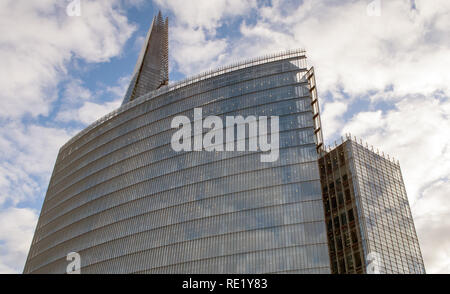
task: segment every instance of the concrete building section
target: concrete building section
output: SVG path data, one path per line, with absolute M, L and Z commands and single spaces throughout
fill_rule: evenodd
M 328 239 L 331 269 L 332 273 L 426 273 L 400 169 L 398 162 L 376 153 L 353 140 L 349 135 L 343 143 L 331 150 L 323 151 L 319 162 Z

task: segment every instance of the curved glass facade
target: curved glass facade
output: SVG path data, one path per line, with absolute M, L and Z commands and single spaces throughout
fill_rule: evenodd
M 305 55 L 287 55 L 282 58 L 261 60 L 254 64 L 216 73 L 180 86 L 157 91 L 138 98 L 88 128 L 65 145 L 58 156 L 25 268 L 24 273 L 65 273 L 68 262 L 65 258 L 70 251 L 81 255 L 81 273 L 330 273 L 330 268 L 315 139 L 313 114 Z M 171 138 L 176 130 L 171 128 L 171 121 L 175 116 L 184 115 L 193 120 L 194 108 L 202 108 L 203 116 L 215 115 L 225 120 L 225 116 L 279 116 L 279 159 L 274 162 L 260 162 L 261 152 L 240 151 L 228 152 L 175 152 L 170 145 Z

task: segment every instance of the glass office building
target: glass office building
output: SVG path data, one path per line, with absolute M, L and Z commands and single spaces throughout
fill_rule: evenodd
M 132 97 L 133 89 L 129 89 L 123 106 L 85 129 L 61 148 L 53 172 L 24 271 L 26 273 L 65 273 L 68 262 L 65 257 L 71 252 L 76 252 L 81 256 L 81 273 L 330 273 L 330 267 L 317 158 L 317 135 L 320 131 L 319 121 L 312 107 L 313 72 L 307 70 L 305 52 L 301 50 L 251 60 L 170 85 L 162 85 L 139 97 Z M 202 108 L 203 116 L 279 116 L 279 159 L 273 162 L 260 162 L 260 151 L 207 151 L 175 152 L 170 145 L 172 134 L 171 121 L 176 116 L 183 115 L 193 119 L 193 108 Z M 144 56 L 138 63 L 145 64 L 147 52 Z M 132 83 L 132 88 L 139 76 Z
M 323 153 L 319 161 L 321 179 L 329 245 L 330 261 L 332 273 L 389 273 L 414 274 L 425 273 L 422 257 L 399 165 L 397 162 L 382 154 L 378 154 L 347 136 L 346 140 L 332 150 Z
M 340 266 L 342 251 L 333 260 L 330 243 L 329 208 L 323 199 L 318 160 L 323 144 L 314 69 L 307 67 L 305 51 L 298 50 L 257 58 L 215 70 L 172 84 L 168 84 L 168 21 L 159 14 L 153 21 L 121 107 L 84 129 L 61 148 L 57 158 L 23 273 L 65 273 L 70 262 L 66 257 L 73 251 L 81 257 L 81 273 L 325 273 L 364 272 L 366 253 L 375 250 L 394 263 L 398 256 L 411 272 L 421 272 L 418 246 L 403 255 L 394 255 L 413 248 L 396 247 L 401 237 L 405 246 L 416 246 L 417 241 L 405 200 L 403 183 L 394 182 L 383 191 L 394 189 L 400 193 L 391 212 L 405 215 L 386 217 L 387 225 L 400 219 L 407 230 L 401 234 L 391 230 L 391 239 L 376 239 L 388 231 L 373 219 L 370 213 L 389 213 L 380 207 L 358 204 L 358 196 L 353 196 L 352 203 L 357 226 L 352 227 L 357 234 L 359 245 L 344 253 L 345 259 L 350 253 L 354 268 Z M 176 151 L 171 144 L 174 133 L 173 120 L 181 115 L 194 122 L 195 110 L 200 108 L 204 117 L 215 116 L 225 121 L 227 117 L 278 117 L 280 130 L 270 135 L 279 138 L 278 157 L 274 162 L 263 162 L 260 157 L 268 151 Z M 233 126 L 233 133 L 243 126 L 249 129 L 242 138 L 234 136 L 232 144 L 250 146 L 253 139 L 249 122 L 244 120 L 240 126 Z M 353 181 L 359 180 L 358 195 L 363 195 L 363 177 L 353 175 Z M 207 134 L 209 129 L 202 128 L 200 132 Z M 359 171 L 355 163 L 352 171 Z

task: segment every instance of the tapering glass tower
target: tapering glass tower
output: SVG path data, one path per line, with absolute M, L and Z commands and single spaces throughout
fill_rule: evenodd
M 168 84 L 169 75 L 168 68 L 168 17 L 164 20 L 160 11 L 156 17 L 154 18 L 147 35 L 132 76 L 131 82 L 125 96 L 123 103 L 124 104 L 161 87 Z

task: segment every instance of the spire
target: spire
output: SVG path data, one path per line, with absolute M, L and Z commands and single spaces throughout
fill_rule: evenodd
M 164 20 L 160 10 L 158 15 L 154 17 L 149 31 L 148 32 L 133 73 L 131 81 L 123 101 L 122 105 L 138 97 L 155 90 L 168 83 L 168 17 Z

